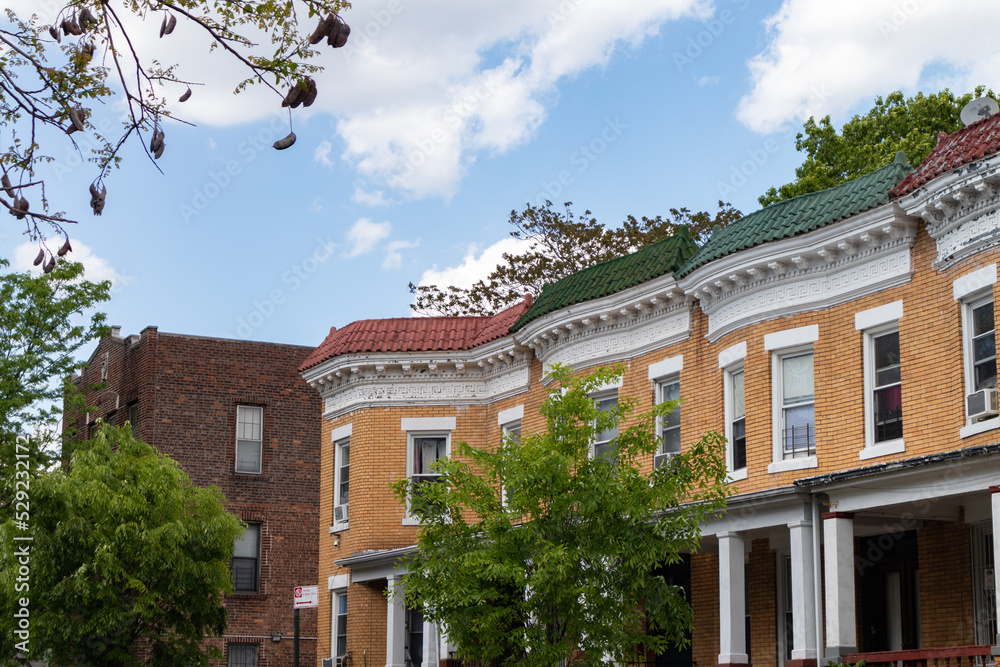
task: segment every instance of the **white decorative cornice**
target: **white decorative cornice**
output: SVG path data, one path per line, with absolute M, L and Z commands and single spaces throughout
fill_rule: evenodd
M 418 404 L 433 405 L 485 404 L 526 391 L 528 387 L 531 352 L 509 336 L 469 350 L 402 353 L 358 353 L 335 357 L 304 371 L 301 375 L 325 400 L 324 416 L 329 420 L 359 408 Z
M 1000 243 L 1000 154 L 965 165 L 935 179 L 898 201 L 909 214 L 923 218 L 928 232 L 936 241 L 937 251 L 934 267 L 944 269 L 962 259 Z
M 896 204 L 890 203 L 805 234 L 764 244 L 723 257 L 697 269 L 679 281 L 680 287 L 700 299 L 702 309 L 708 316 L 708 339 L 713 342 L 725 334 L 751 324 L 791 314 L 824 308 L 907 282 L 912 274 L 910 251 L 916 235 L 917 221 Z
M 544 366 L 561 363 L 577 369 L 630 359 L 688 338 L 691 332 L 690 300 L 678 289 L 672 275 L 666 275 L 617 293 L 564 308 L 532 321 L 514 335 L 514 339 L 531 348 Z

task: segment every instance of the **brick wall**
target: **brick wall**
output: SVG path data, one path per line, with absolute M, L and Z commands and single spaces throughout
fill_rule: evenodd
M 956 522 L 928 521 L 923 529 L 917 532 L 921 611 L 921 629 L 922 645 L 928 647 L 962 646 L 974 644 L 975 637 L 972 584 L 971 543 L 969 526 L 963 520 Z
M 695 664 L 702 666 L 716 665 L 719 653 L 719 583 L 718 556 L 714 554 L 693 554 L 691 558 L 691 602 L 694 614 L 694 628 L 692 637 L 693 657 Z
M 775 667 L 778 663 L 777 649 L 778 637 L 777 629 L 776 584 L 776 554 L 770 548 L 768 538 L 752 540 L 752 549 L 749 555 L 749 598 L 747 602 L 751 619 L 750 662 L 755 667 Z
M 227 637 L 261 643 L 261 665 L 291 665 L 293 628 L 292 587 L 317 583 L 320 465 L 320 397 L 298 376 L 297 367 L 311 350 L 306 347 L 209 338 L 161 333 L 151 326 L 143 331 L 140 340 L 110 336 L 101 340 L 79 384 L 100 382 L 101 365 L 107 353 L 108 389 L 88 394 L 88 403 L 100 406 L 92 418 L 114 415 L 119 425 L 128 420 L 128 405 L 137 401 L 139 413 L 136 435 L 176 460 L 197 486 L 218 486 L 225 496 L 227 509 L 245 521 L 261 523 L 260 584 L 259 594 L 231 594 L 225 601 L 229 619 Z M 235 474 L 236 405 L 251 405 L 263 407 L 262 475 Z M 316 663 L 317 610 L 300 611 L 300 653 L 303 665 Z M 67 425 L 84 426 L 82 415 L 67 416 Z M 274 632 L 284 636 L 280 642 L 269 641 Z

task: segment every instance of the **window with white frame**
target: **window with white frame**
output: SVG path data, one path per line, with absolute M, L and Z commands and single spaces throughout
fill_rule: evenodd
M 775 391 L 779 411 L 781 452 L 783 460 L 815 456 L 815 407 L 813 353 L 811 349 L 807 351 L 792 352 L 776 356 Z
M 259 654 L 259 645 L 255 643 L 229 643 L 227 646 L 227 667 L 257 667 Z
M 349 512 L 350 458 L 350 436 L 335 442 L 335 495 L 334 524 L 340 524 L 347 523 L 349 519 Z
M 903 315 L 903 301 L 897 301 L 855 314 L 855 328 L 863 333 L 865 431 L 865 449 L 858 455 L 862 460 L 905 451 L 902 400 L 902 375 L 899 322 Z
M 595 457 L 603 457 L 610 461 L 615 459 L 614 450 L 615 446 L 613 442 L 618 435 L 618 428 L 617 424 L 597 433 L 595 437 L 595 441 L 592 446 L 592 455 Z M 594 396 L 595 406 L 599 412 L 608 412 L 614 410 L 618 404 L 618 398 L 617 389 L 612 393 L 607 393 L 599 394 Z
M 435 468 L 436 462 L 450 457 L 451 431 L 455 429 L 456 421 L 454 417 L 442 418 L 401 418 L 401 429 L 407 432 L 407 476 L 410 480 L 410 495 L 404 524 L 415 525 L 420 522 L 414 510 L 416 505 L 422 502 L 421 494 L 422 488 L 426 489 L 427 485 L 443 483 L 445 478 Z
M 521 421 L 517 420 L 503 424 L 502 429 L 505 444 L 509 443 L 515 445 L 520 444 L 521 434 Z M 505 508 L 507 504 L 507 496 L 508 486 L 506 482 L 501 485 L 501 503 Z
M 960 437 L 965 437 L 1000 427 L 996 394 L 997 376 L 993 291 L 997 278 L 996 264 L 991 264 L 959 277 L 953 282 L 954 297 L 961 307 L 962 324 L 965 407 L 965 424 L 960 431 Z
M 263 408 L 256 406 L 237 406 L 236 451 L 236 472 L 241 473 L 260 474 L 262 462 L 262 436 Z
M 679 404 L 674 409 L 658 420 L 659 439 L 660 443 L 656 460 L 656 466 L 659 467 L 665 464 L 669 456 L 681 453 L 681 434 L 680 430 L 681 408 Z M 663 403 L 680 400 L 680 380 L 678 376 L 661 381 L 657 383 L 657 403 Z
M 336 665 L 341 665 L 343 657 L 347 654 L 347 629 L 348 599 L 346 590 L 344 591 L 334 592 L 332 596 L 333 614 L 333 655 Z
M 744 361 L 748 352 L 745 340 L 722 351 L 719 355 L 719 367 L 723 370 L 724 392 L 725 433 L 727 441 L 727 464 L 730 474 L 730 481 L 745 479 L 747 474 L 747 459 Z
M 232 576 L 234 593 L 257 593 L 259 589 L 259 570 L 261 526 L 257 523 L 251 523 L 246 525 L 243 533 L 234 544 L 232 563 Z
M 969 341 L 967 354 L 969 375 L 971 393 L 976 390 L 997 388 L 997 371 L 995 341 L 994 308 L 992 294 L 967 304 L 966 305 L 968 321 Z

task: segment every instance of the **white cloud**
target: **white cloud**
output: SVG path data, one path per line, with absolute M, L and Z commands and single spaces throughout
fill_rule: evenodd
M 359 204 L 371 207 L 387 206 L 390 202 L 386 198 L 383 190 L 368 191 L 357 185 L 352 196 L 352 201 Z
M 636 47 L 671 19 L 709 17 L 713 0 L 617 0 L 613 8 L 601 0 L 437 0 L 386 2 L 382 0 L 356 0 L 343 16 L 353 30 L 346 48 L 334 50 L 321 43 L 315 63 L 327 68 L 315 77 L 319 94 L 314 106 L 295 110 L 297 124 L 320 112 L 334 115 L 337 141 L 321 143 L 314 157 L 319 164 L 333 159 L 332 146 L 343 141 L 342 157 L 365 179 L 365 190 L 390 188 L 410 197 L 451 196 L 480 152 L 501 153 L 530 140 L 557 98 L 559 83 L 590 68 L 605 66 L 616 50 Z M 208 52 L 210 41 L 182 17 L 170 38 L 158 39 L 159 13 L 152 13 L 149 20 L 127 19 L 144 58 L 179 64 L 178 75 L 201 80 L 190 100 L 182 104 L 174 102 L 185 88 L 175 85 L 163 91 L 173 111 L 186 120 L 218 127 L 263 120 L 280 104 L 277 94 L 258 84 L 236 97 L 231 91 L 247 74 L 244 67 L 222 51 Z
M 77 239 L 71 238 L 70 242 L 73 250 L 64 257 L 68 260 L 80 263 L 84 266 L 83 278 L 92 282 L 111 281 L 113 292 L 119 290 L 135 281 L 133 277 L 116 269 L 106 260 L 94 254 L 92 249 Z M 15 247 L 10 262 L 10 269 L 18 272 L 29 271 L 35 274 L 41 274 L 41 267 L 34 267 L 33 262 L 40 249 L 36 242 L 25 242 Z M 62 243 L 61 239 L 54 239 L 58 244 L 50 249 L 57 250 Z
M 319 197 L 315 197 L 310 207 L 310 212 L 317 214 L 323 211 L 323 206 Z
M 385 270 L 399 269 L 402 265 L 402 255 L 400 250 L 419 246 L 420 242 L 418 238 L 416 241 L 409 241 L 401 240 L 393 241 L 388 244 L 386 256 L 381 267 Z
M 371 252 L 379 242 L 389 237 L 393 228 L 389 222 L 376 223 L 367 218 L 359 218 L 345 235 L 350 246 L 347 257 L 354 257 Z
M 912 93 L 919 89 L 933 91 L 948 87 L 959 93 L 969 92 L 979 83 L 996 88 L 1000 81 L 1000 43 L 996 40 L 995 27 L 1000 21 L 1000 5 L 993 0 L 970 0 L 958 3 L 945 0 L 844 0 L 838 3 L 818 3 L 813 0 L 785 0 L 780 9 L 766 21 L 769 43 L 766 49 L 748 62 L 753 89 L 741 99 L 735 115 L 743 124 L 758 132 L 772 132 L 791 122 L 796 125 L 809 116 L 844 116 L 858 104 L 899 89 Z
M 530 241 L 508 237 L 491 245 L 476 256 L 479 249 L 476 244 L 470 245 L 461 264 L 441 269 L 434 267 L 425 271 L 421 277 L 418 284 L 422 286 L 431 285 L 436 285 L 440 287 L 453 286 L 464 288 L 469 288 L 478 281 L 487 277 L 497 265 L 503 262 L 503 254 L 517 255 L 527 252 L 531 245 Z
M 313 157 L 315 162 L 318 162 L 328 167 L 332 167 L 333 164 L 329 157 L 332 150 L 332 145 L 330 141 L 324 140 L 316 147 Z
M 716 76 L 710 76 L 706 75 L 700 77 L 696 80 L 696 84 L 700 87 L 703 87 L 711 85 L 717 85 L 720 81 L 720 77 Z

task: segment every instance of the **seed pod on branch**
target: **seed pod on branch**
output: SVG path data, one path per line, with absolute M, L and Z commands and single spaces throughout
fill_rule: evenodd
M 0 179 L 0 183 L 7 194 L 10 197 L 16 202 L 17 196 L 17 192 L 13 188 L 12 184 L 7 173 L 5 171 Z
M 317 96 L 317 87 L 315 82 L 311 77 L 306 77 L 305 79 L 307 86 L 307 91 L 303 100 L 303 106 L 308 107 L 313 104 Z
M 308 85 L 304 82 L 298 82 L 290 88 L 283 101 L 281 106 L 285 107 L 289 106 L 295 108 L 299 106 L 306 97 L 308 90 Z
M 68 236 L 67 236 L 65 241 L 60 248 L 57 253 L 59 257 L 64 257 L 67 253 L 72 251 L 72 248 L 70 244 L 70 240 Z
M 81 58 L 85 67 L 90 62 L 93 56 L 95 51 L 95 47 L 93 43 L 88 42 L 81 45 L 80 48 Z
M 160 29 L 160 37 L 171 34 L 175 28 L 177 19 L 174 15 L 167 13 L 164 18 L 163 22 Z
M 346 45 L 350 32 L 350 27 L 338 17 L 335 21 L 334 25 L 329 33 L 327 43 L 334 48 L 340 48 Z
M 149 147 L 150 151 L 155 154 L 162 149 L 164 137 L 163 131 L 158 128 L 154 128 L 153 134 L 151 138 Z
M 15 216 L 19 221 L 25 218 L 29 209 L 29 202 L 23 197 L 19 196 L 15 198 L 14 206 L 10 209 L 10 213 Z
M 56 258 L 53 254 L 45 265 L 44 264 L 43 270 L 45 274 L 49 274 L 55 268 L 56 264 Z
M 106 186 L 102 186 L 102 188 L 99 192 L 95 184 L 91 183 L 90 187 L 91 199 L 90 204 L 93 210 L 94 215 L 100 216 L 104 208 L 106 195 Z M 160 151 L 162 152 L 162 145 Z
M 190 87 L 187 87 L 186 91 L 181 95 L 178 101 L 182 103 L 188 100 L 192 96 L 192 91 Z
M 314 45 L 318 43 L 327 37 L 335 23 L 336 18 L 331 12 L 325 19 L 321 19 L 317 27 L 311 35 L 309 39 L 310 43 Z
M 45 254 L 44 249 L 40 248 L 38 254 L 34 260 L 33 263 L 34 266 L 39 266 L 43 262 L 45 258 Z
M 53 25 L 49 27 L 48 31 L 50 35 L 54 39 L 55 39 L 57 43 L 61 43 L 61 39 L 62 35 L 58 27 Z
M 274 142 L 273 147 L 278 150 L 283 150 L 290 147 L 295 143 L 296 137 L 294 132 L 290 132 L 287 136 L 279 140 Z
M 86 6 L 79 12 L 78 19 L 80 27 L 85 31 L 89 30 L 92 26 L 97 24 L 98 22 Z
M 82 120 L 82 115 L 79 109 L 74 108 L 70 107 L 68 111 L 69 118 L 72 124 L 76 131 L 83 131 L 85 127 Z
M 64 34 L 68 36 L 71 35 L 75 36 L 82 35 L 83 31 L 75 19 L 68 19 L 63 21 L 62 26 Z

